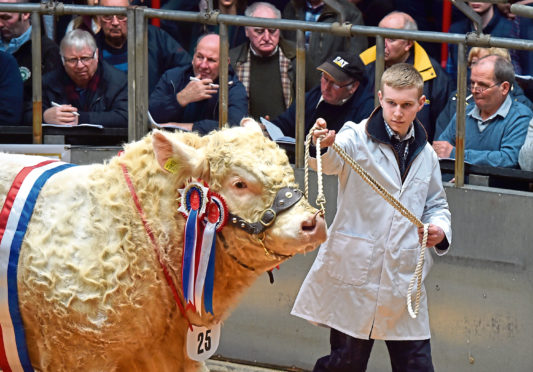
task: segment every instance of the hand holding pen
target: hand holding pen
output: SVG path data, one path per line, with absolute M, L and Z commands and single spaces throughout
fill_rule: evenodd
M 77 125 L 80 115 L 77 108 L 66 104 L 62 105 L 52 101 L 51 104 L 53 106 L 46 110 L 43 114 L 43 118 L 46 123 L 54 124 L 73 125 Z

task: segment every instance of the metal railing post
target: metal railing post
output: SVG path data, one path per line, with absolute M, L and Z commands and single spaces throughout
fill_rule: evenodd
M 457 100 L 456 123 L 455 174 L 455 187 L 464 187 L 464 162 L 465 128 L 465 123 L 466 117 L 465 113 L 466 105 L 467 74 L 466 57 L 466 48 L 465 44 L 461 43 L 458 46 L 458 55 Z
M 148 62 L 148 20 L 144 14 L 145 7 L 134 7 L 135 19 L 135 48 L 134 55 L 136 68 L 135 72 L 137 88 L 135 98 L 137 110 L 135 118 L 136 120 L 135 124 L 136 140 L 140 139 L 150 130 L 147 113 L 149 106 L 149 85 Z
M 40 13 L 36 12 L 32 12 L 31 15 L 32 29 L 31 33 L 32 45 L 32 107 L 33 111 L 32 128 L 32 136 L 33 144 L 43 144 L 42 123 L 42 73 L 41 68 L 42 64 L 41 43 L 41 22 Z
M 379 92 L 381 81 L 381 77 L 384 71 L 385 64 L 384 61 L 384 47 L 385 49 L 384 38 L 378 35 L 376 37 L 376 50 L 375 73 L 375 80 L 374 95 L 374 99 L 375 107 L 379 106 L 378 90 Z
M 229 89 L 228 78 L 229 52 L 228 29 L 226 23 L 220 23 L 219 28 L 220 45 L 219 56 L 219 128 L 221 128 L 228 123 L 228 99 L 229 95 L 228 93 Z
M 305 33 L 302 29 L 297 31 L 296 56 L 296 95 L 295 100 L 296 104 L 295 121 L 295 163 L 296 167 L 301 168 L 304 166 L 304 143 L 306 134 L 305 131 L 305 61 L 306 57 L 305 48 Z

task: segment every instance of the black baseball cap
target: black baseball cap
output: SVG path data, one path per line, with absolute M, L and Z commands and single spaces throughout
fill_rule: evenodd
M 318 70 L 325 72 L 333 77 L 337 81 L 341 82 L 349 80 L 354 80 L 362 82 L 365 78 L 364 72 L 365 72 L 363 64 L 358 55 L 354 53 L 344 52 L 338 52 L 329 57 L 324 63 L 317 67 Z

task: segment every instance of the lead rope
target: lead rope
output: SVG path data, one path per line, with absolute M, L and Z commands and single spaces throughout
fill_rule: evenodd
M 355 172 L 360 175 L 365 182 L 391 205 L 417 227 L 423 227 L 424 231 L 420 253 L 414 273 L 409 284 L 407 296 L 407 305 L 409 314 L 413 319 L 417 317 L 419 311 L 422 282 L 422 275 L 425 251 L 427 242 L 429 224 L 424 224 L 413 214 L 398 200 L 391 194 L 376 180 L 354 160 L 338 145 L 335 142 L 331 147 L 337 152 L 342 159 L 346 161 Z M 320 138 L 317 138 L 316 145 L 317 174 L 318 184 L 317 205 L 321 205 L 321 213 L 325 214 L 325 198 L 323 192 L 320 146 Z M 308 197 L 308 173 L 309 149 L 313 132 L 317 126 L 313 126 L 306 137 L 305 148 L 305 196 Z M 417 284 L 414 311 L 412 305 L 412 291 L 416 281 Z

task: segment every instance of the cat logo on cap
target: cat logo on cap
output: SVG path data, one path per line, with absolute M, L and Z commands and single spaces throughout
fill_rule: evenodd
M 334 63 L 340 67 L 343 68 L 347 65 L 350 64 L 342 58 L 343 57 L 338 56 L 333 60 L 333 64 Z

